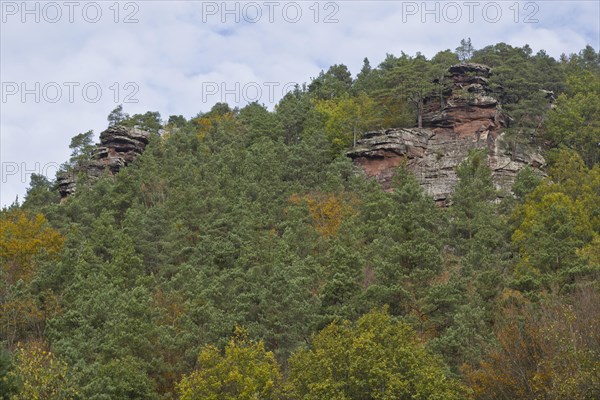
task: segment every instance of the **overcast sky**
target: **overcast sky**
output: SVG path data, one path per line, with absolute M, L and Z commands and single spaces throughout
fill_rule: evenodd
M 530 45 L 534 52 L 544 49 L 554 57 L 579 51 L 589 43 L 598 51 L 600 31 L 599 1 L 446 1 L 442 2 L 402 1 L 278 1 L 232 2 L 170 1 L 26 2 L 1 0 L 0 79 L 2 86 L 0 121 L 0 155 L 2 167 L 0 201 L 3 206 L 12 203 L 17 195 L 22 199 L 32 172 L 54 177 L 57 167 L 69 158 L 70 137 L 93 128 L 96 138 L 107 125 L 107 114 L 121 102 L 129 114 L 158 110 L 164 119 L 173 114 L 191 117 L 220 101 L 242 106 L 255 99 L 271 108 L 291 84 L 307 82 L 332 64 L 345 63 L 355 76 L 366 56 L 376 67 L 388 52 L 398 56 L 402 51 L 413 56 L 417 50 L 430 57 L 439 51 L 456 48 L 462 38 L 471 37 L 475 49 L 500 42 L 517 46 Z

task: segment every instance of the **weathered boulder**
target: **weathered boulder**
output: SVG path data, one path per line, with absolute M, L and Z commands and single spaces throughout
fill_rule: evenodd
M 355 164 L 361 166 L 367 176 L 376 178 L 386 190 L 390 188 L 392 178 L 399 165 L 404 164 L 413 172 L 422 186 L 437 202 L 442 203 L 450 199 L 458 180 L 455 169 L 468 155 L 470 150 L 486 150 L 495 185 L 502 195 L 509 194 L 518 171 L 528 165 L 539 170 L 546 162 L 537 149 L 527 145 L 516 148 L 507 145 L 504 132 L 506 117 L 488 85 L 488 79 L 492 72 L 489 67 L 479 64 L 459 64 L 449 68 L 445 79 L 447 87 L 442 90 L 443 95 L 428 99 L 423 117 L 424 129 L 388 129 L 367 133 L 347 155 L 353 159 Z
M 59 192 L 62 198 L 64 198 L 74 193 L 76 189 L 78 176 L 84 174 L 87 178 L 98 179 L 106 170 L 112 175 L 116 174 L 119 170 L 135 160 L 144 150 L 149 141 L 150 133 L 135 128 L 131 128 L 120 126 L 111 126 L 100 134 L 100 143 L 96 147 L 92 154 L 92 160 L 86 163 L 77 166 L 70 171 L 62 173 L 57 176 L 57 183 Z
M 76 175 L 72 170 L 67 172 L 62 172 L 57 174 L 57 182 L 58 190 L 60 194 L 61 198 L 65 198 L 75 193 L 76 189 Z

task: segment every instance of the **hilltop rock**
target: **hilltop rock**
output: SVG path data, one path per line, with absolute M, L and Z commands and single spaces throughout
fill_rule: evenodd
M 57 182 L 58 190 L 60 194 L 61 198 L 65 198 L 75 193 L 76 189 L 76 174 L 72 170 L 67 172 L 60 172 L 57 176 Z
M 475 134 L 485 139 L 489 133 L 495 133 L 505 126 L 505 119 L 497 99 L 493 97 L 488 81 L 492 71 L 489 67 L 479 64 L 459 64 L 449 68 L 443 83 L 445 95 L 441 98 L 433 98 L 428 99 L 423 117 L 423 125 L 430 128 L 438 135 L 465 137 L 471 137 Z
M 131 128 L 120 126 L 111 126 L 100 134 L 100 143 L 96 147 L 92 154 L 92 160 L 69 171 L 58 175 L 57 180 L 58 188 L 61 198 L 65 198 L 72 194 L 76 191 L 78 177 L 82 174 L 91 179 L 96 179 L 102 175 L 104 171 L 108 171 L 112 175 L 118 173 L 120 169 L 124 167 L 136 159 L 144 150 L 149 141 L 150 133 L 135 128 Z
M 428 99 L 423 117 L 424 129 L 388 129 L 367 133 L 347 155 L 353 159 L 355 164 L 361 166 L 367 176 L 377 179 L 386 190 L 390 188 L 392 178 L 398 166 L 404 163 L 414 174 L 425 190 L 439 203 L 444 203 L 450 198 L 458 180 L 455 171 L 456 166 L 466 159 L 470 150 L 485 149 L 488 154 L 488 161 L 496 187 L 501 193 L 509 194 L 518 171 L 528 165 L 538 169 L 546 164 L 538 150 L 530 146 L 510 147 L 505 139 L 506 117 L 488 85 L 488 80 L 492 72 L 489 67 L 479 64 L 459 64 L 449 68 L 442 96 Z

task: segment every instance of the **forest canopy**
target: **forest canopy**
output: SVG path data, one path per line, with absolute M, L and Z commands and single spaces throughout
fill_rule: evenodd
M 544 52 L 500 43 L 475 50 L 465 39 L 455 51 L 445 50 L 432 57 L 388 54 L 376 68 L 367 60 L 356 76 L 339 63 L 286 94 L 272 110 L 253 102 L 240 109 L 221 103 L 190 118 L 175 114 L 164 120 L 157 111 L 128 115 L 121 105 L 109 113 L 106 125 L 139 128 L 151 134 L 144 152 L 116 175 L 105 173 L 93 182 L 79 180 L 76 193 L 61 201 L 54 180 L 34 174 L 24 200 L 0 212 L 0 398 L 5 399 L 451 399 L 600 399 L 600 53 L 590 47 L 556 60 Z M 407 168 L 400 166 L 389 192 L 357 173 L 346 153 L 370 129 L 420 126 L 424 99 L 437 89 L 434 83 L 450 66 L 465 61 L 486 64 L 494 71 L 489 83 L 511 120 L 506 132 L 516 143 L 527 142 L 543 148 L 549 162 L 543 178 L 524 168 L 515 181 L 512 195 L 499 199 L 482 152 L 473 152 L 456 170 L 458 181 L 450 207 L 438 207 Z M 62 168 L 68 172 L 91 161 L 92 131 L 73 135 L 71 157 Z M 548 106 L 548 92 L 556 99 Z

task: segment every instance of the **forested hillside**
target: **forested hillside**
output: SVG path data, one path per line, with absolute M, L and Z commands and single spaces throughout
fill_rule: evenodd
M 33 174 L 25 200 L 0 211 L 0 398 L 13 400 L 50 399 L 361 399 L 600 399 L 600 53 L 590 47 L 556 60 L 545 53 L 498 43 L 475 51 L 466 39 L 455 51 L 445 50 L 428 59 L 421 55 L 389 55 L 375 68 L 366 60 L 356 76 L 340 63 L 284 96 L 272 111 L 255 102 L 240 109 L 221 103 L 190 118 L 175 114 L 164 121 L 158 112 L 130 115 L 119 106 L 109 114 L 107 126 L 150 133 L 135 144 L 126 166 L 96 168 L 98 177 L 84 173 L 99 155 L 91 130 L 72 137 L 72 155 L 59 174 L 77 176 L 76 189 L 60 195 L 57 181 Z M 511 143 L 539 148 L 547 162 L 541 175 L 526 167 L 518 173 L 510 195 L 499 196 L 483 150 L 473 152 L 456 168 L 457 184 L 447 207 L 438 206 L 404 164 L 399 166 L 388 189 L 365 176 L 346 154 L 366 132 L 381 128 L 421 126 L 427 100 L 443 96 L 444 73 L 451 66 L 465 61 L 487 65 L 493 70 L 488 83 L 510 123 L 503 128 Z

